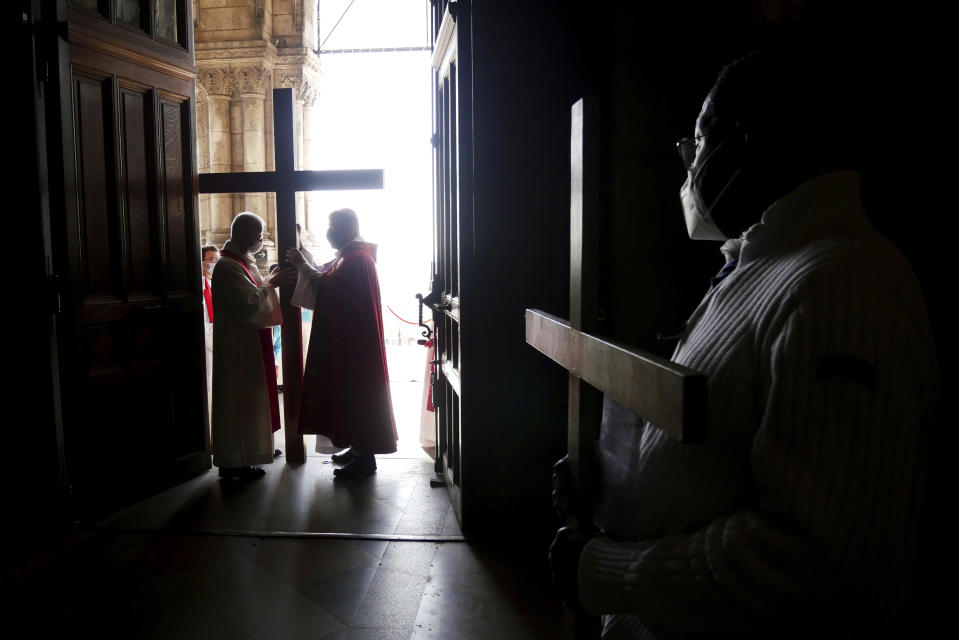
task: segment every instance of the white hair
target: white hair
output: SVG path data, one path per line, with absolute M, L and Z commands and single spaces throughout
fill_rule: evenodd
M 255 213 L 249 211 L 245 211 L 237 214 L 234 218 L 231 224 L 231 237 L 235 236 L 238 230 L 252 228 L 255 222 L 261 230 L 265 228 L 265 222 L 260 216 Z

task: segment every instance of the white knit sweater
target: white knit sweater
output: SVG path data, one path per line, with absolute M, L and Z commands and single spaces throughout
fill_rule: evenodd
M 733 633 L 760 629 L 786 631 L 798 622 L 815 626 L 840 612 L 854 626 L 874 613 L 895 611 L 907 597 L 936 386 L 934 351 L 922 296 L 912 271 L 897 250 L 870 226 L 860 205 L 858 173 L 838 172 L 814 178 L 767 209 L 761 221 L 725 250 L 740 250 L 738 267 L 704 298 L 690 319 L 672 360 L 708 374 L 708 443 L 682 446 L 648 423 L 629 434 L 630 414 L 607 400 L 603 447 L 623 447 L 621 468 L 605 472 L 605 482 L 618 484 L 611 497 L 632 491 L 631 504 L 601 504 L 601 523 L 607 534 L 588 543 L 579 566 L 580 597 L 588 612 L 608 615 L 604 637 L 670 637 L 688 632 Z

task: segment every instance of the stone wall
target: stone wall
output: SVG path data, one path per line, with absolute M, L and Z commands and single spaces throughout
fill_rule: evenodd
M 197 130 L 199 173 L 273 171 L 274 164 L 272 89 L 293 87 L 296 95 L 296 123 L 297 169 L 311 168 L 309 133 L 313 107 L 319 91 L 320 63 L 315 51 L 317 0 L 194 0 L 195 54 L 198 71 L 197 88 Z M 271 194 L 205 194 L 200 196 L 200 221 L 201 243 L 222 245 L 229 236 L 229 227 L 234 215 L 241 211 L 252 211 L 265 218 L 264 245 L 266 263 L 277 262 L 275 196 Z M 304 245 L 314 235 L 306 223 L 308 202 L 304 194 L 298 194 L 297 219 L 304 223 Z

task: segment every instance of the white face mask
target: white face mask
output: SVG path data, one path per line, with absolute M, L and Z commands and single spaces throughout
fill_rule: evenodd
M 204 262 L 203 265 L 204 269 L 208 274 L 212 274 L 216 263 L 206 262 Z
M 695 186 L 692 172 L 688 172 L 687 178 L 680 190 L 680 194 L 688 235 L 693 240 L 724 240 L 728 239 L 718 227 L 703 202 L 701 194 Z
M 738 123 L 731 133 L 700 162 L 687 171 L 687 178 L 680 190 L 680 195 L 689 238 L 697 240 L 727 240 L 728 238 L 717 226 L 711 214 L 713 209 L 740 174 L 743 169 L 738 169 L 732 173 L 718 193 L 709 207 L 706 206 L 699 188 L 699 179 L 715 153 L 725 145 L 736 135 L 740 125 Z

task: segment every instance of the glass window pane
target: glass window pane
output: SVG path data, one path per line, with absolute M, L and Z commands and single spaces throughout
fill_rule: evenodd
M 141 11 L 141 4 L 140 0 L 116 0 L 116 21 L 142 28 Z
M 156 36 L 171 41 L 177 41 L 177 0 L 157 0 L 156 5 Z
M 98 12 L 98 0 L 70 0 L 70 5 L 79 8 L 88 10 L 94 12 Z

